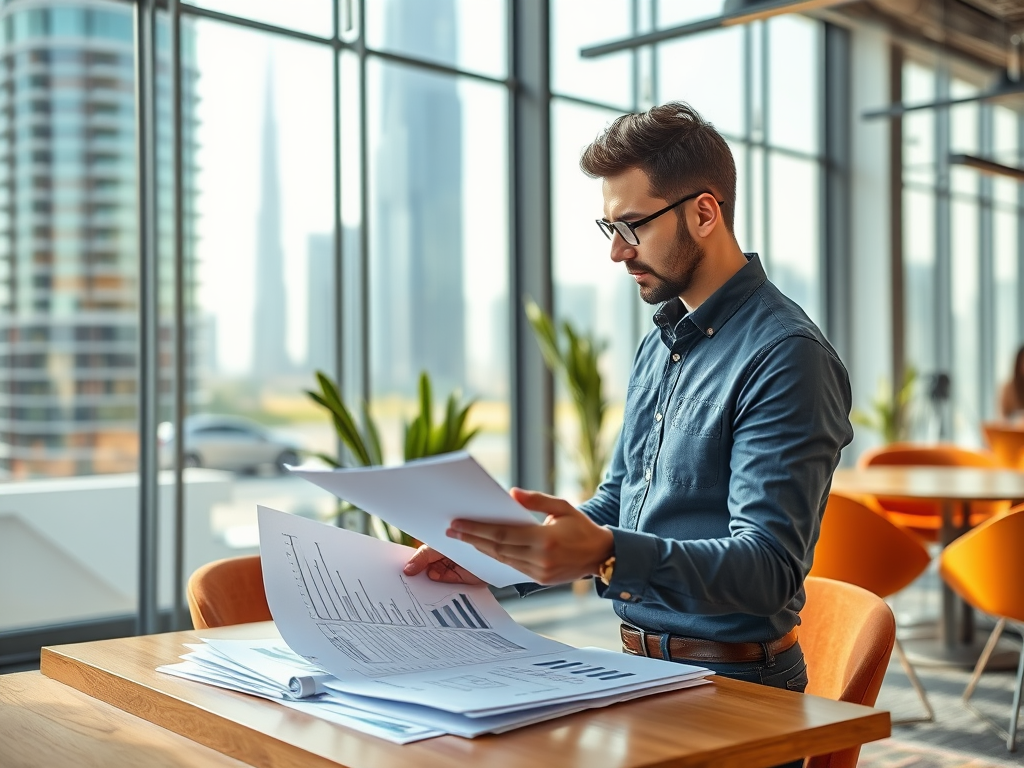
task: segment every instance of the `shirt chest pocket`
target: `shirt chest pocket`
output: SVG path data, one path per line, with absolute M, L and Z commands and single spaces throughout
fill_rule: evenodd
M 660 457 L 661 468 L 670 482 L 687 488 L 709 488 L 717 485 L 721 458 L 723 407 L 706 401 L 683 397 L 678 401 L 664 435 Z

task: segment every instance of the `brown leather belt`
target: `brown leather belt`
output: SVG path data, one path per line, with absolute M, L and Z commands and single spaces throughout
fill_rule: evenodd
M 745 642 L 731 643 L 670 635 L 668 645 L 670 660 L 717 662 L 726 663 L 767 661 L 769 657 L 780 654 L 793 646 L 799 637 L 795 626 L 789 633 L 778 639 L 764 643 Z M 648 632 L 622 623 L 619 630 L 624 651 L 631 654 L 663 659 L 662 646 L 663 635 Z

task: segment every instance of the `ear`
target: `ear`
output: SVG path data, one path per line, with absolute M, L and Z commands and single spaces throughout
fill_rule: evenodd
M 707 193 L 696 199 L 693 209 L 695 220 L 690 223 L 695 237 L 706 238 L 712 233 L 722 220 L 722 213 L 717 201 L 711 193 Z

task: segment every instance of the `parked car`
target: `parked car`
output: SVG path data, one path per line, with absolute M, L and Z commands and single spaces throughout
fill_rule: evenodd
M 264 466 L 273 466 L 279 471 L 284 471 L 284 465 L 300 464 L 299 447 L 292 441 L 251 420 L 237 416 L 210 414 L 198 414 L 184 418 L 184 466 L 241 471 L 255 471 Z M 164 422 L 158 426 L 161 468 L 172 468 L 174 463 L 175 449 L 174 427 L 170 422 Z

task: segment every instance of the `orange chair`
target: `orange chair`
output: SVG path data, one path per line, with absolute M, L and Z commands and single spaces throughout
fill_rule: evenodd
M 998 464 L 1004 468 L 1024 471 L 1024 425 L 1019 424 L 1015 425 L 1002 422 L 986 422 L 981 425 L 984 437 Z
M 259 554 L 224 559 L 212 562 L 200 567 L 190 576 L 187 586 L 187 598 L 194 629 L 200 629 L 271 620 L 272 616 L 266 598 Z
M 907 443 L 894 443 L 864 452 L 858 459 L 858 467 L 881 466 L 955 466 L 999 469 L 1000 467 L 993 455 L 948 444 L 930 445 Z M 937 541 L 942 519 L 940 505 L 936 502 L 878 498 L 879 503 L 893 522 L 911 530 L 928 541 Z M 970 505 L 968 527 L 973 527 L 995 515 L 1004 513 L 1010 506 L 1009 502 L 977 502 Z
M 888 519 L 884 511 L 871 497 L 856 497 L 832 492 L 829 497 L 814 555 L 814 560 L 810 575 L 848 582 L 868 590 L 884 599 L 906 587 L 926 570 L 931 560 L 929 553 L 915 535 Z M 926 716 L 897 720 L 893 723 L 928 722 L 934 720 L 934 713 L 923 686 L 897 638 L 894 647 L 900 662 L 926 711 Z
M 1005 626 L 1009 623 L 1024 634 L 1024 516 L 1024 505 L 1020 505 L 1008 514 L 987 522 L 948 545 L 940 555 L 940 574 L 954 591 L 974 607 L 999 619 L 980 657 L 963 696 L 964 703 L 1006 741 L 1008 751 L 1015 751 L 1018 718 L 1024 684 L 1024 648 L 1019 659 L 1009 730 L 1004 729 L 969 705 L 969 699 Z
M 836 700 L 871 706 L 875 703 L 895 641 L 895 620 L 891 611 L 883 600 L 868 590 L 844 582 L 811 576 L 805 582 L 807 601 L 801 613 L 800 640 L 808 668 L 808 684 L 806 693 Z M 860 750 L 858 746 L 850 749 L 808 758 L 804 768 L 855 768 Z

